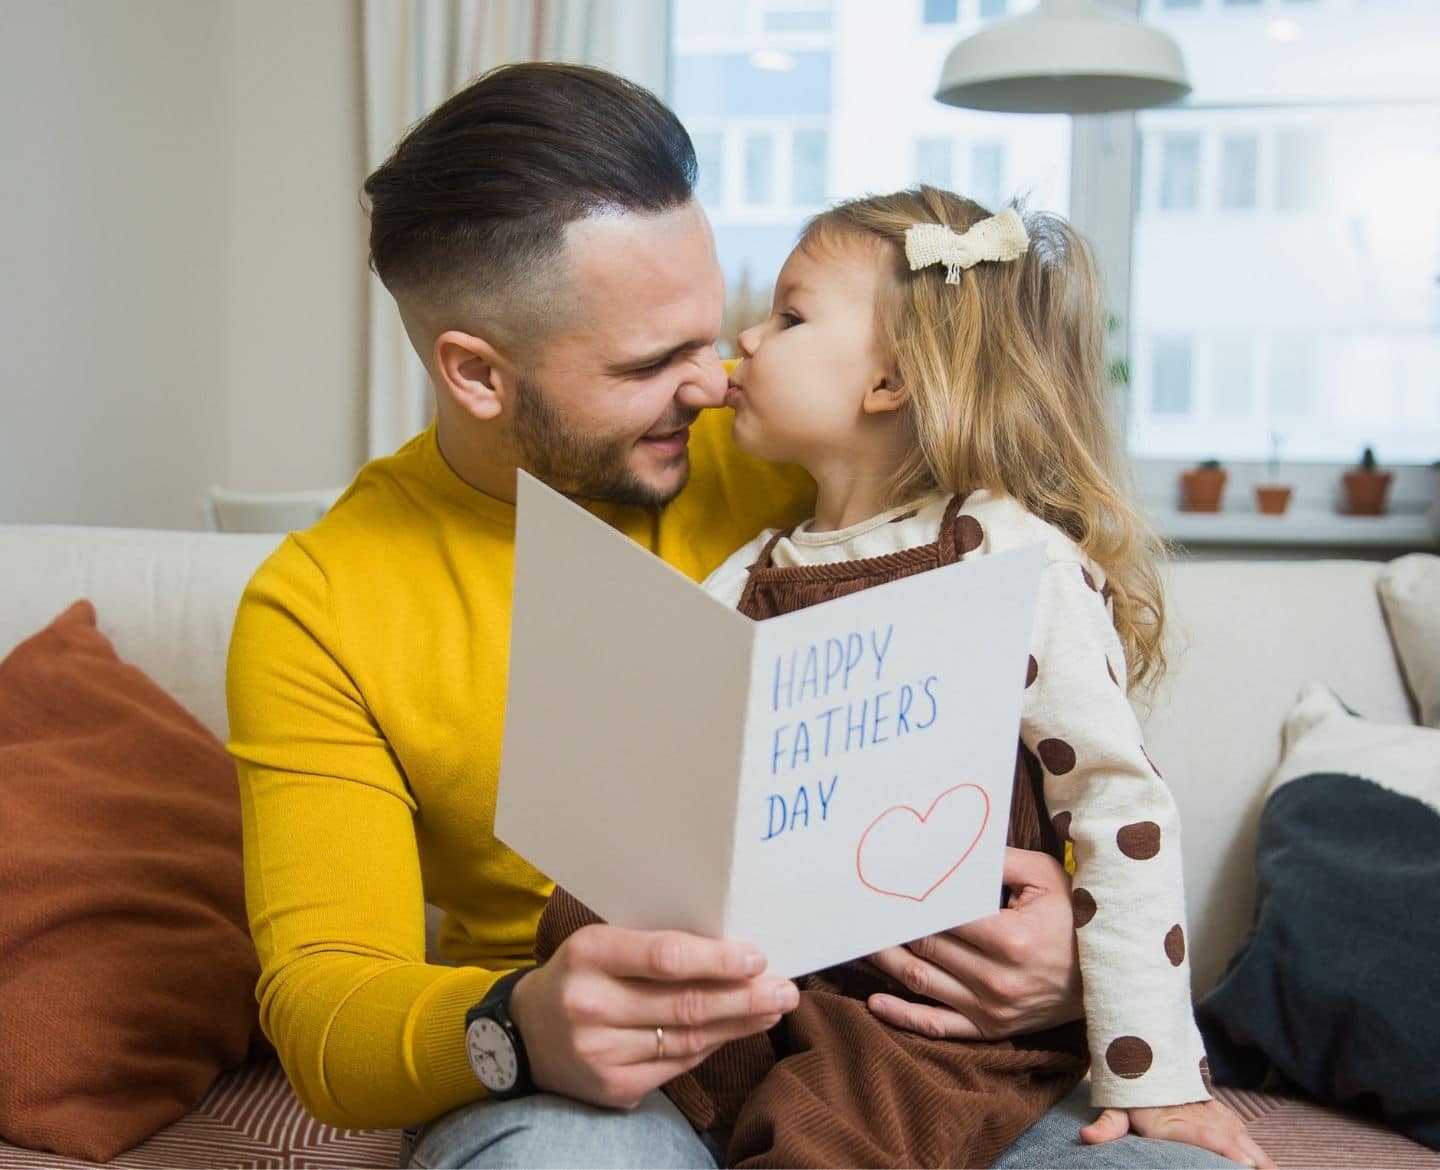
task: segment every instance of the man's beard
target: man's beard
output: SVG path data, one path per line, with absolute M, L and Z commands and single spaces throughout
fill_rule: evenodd
M 646 482 L 627 465 L 635 439 L 596 436 L 574 427 L 551 405 L 537 384 L 523 378 L 518 379 L 513 421 L 513 433 L 523 467 L 555 489 L 568 495 L 658 510 L 676 496 L 688 480 L 688 469 L 673 488 L 659 489 Z M 666 431 L 688 426 L 699 413 L 676 407 L 652 429 Z

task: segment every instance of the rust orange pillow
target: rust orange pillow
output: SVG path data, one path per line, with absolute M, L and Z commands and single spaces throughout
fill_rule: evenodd
M 214 736 L 139 669 L 121 661 L 96 624 L 94 606 L 81 600 L 0 662 L 0 1056 L 0 1137 L 14 1144 L 92 1160 L 107 1160 L 188 1111 L 221 1071 L 244 1059 L 255 1020 L 256 961 L 244 914 L 239 798 L 233 765 Z

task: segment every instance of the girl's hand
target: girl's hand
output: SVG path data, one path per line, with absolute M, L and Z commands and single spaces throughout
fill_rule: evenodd
M 1173 1106 L 1124 1109 L 1106 1108 L 1096 1121 L 1080 1129 L 1080 1136 L 1087 1144 L 1100 1144 L 1122 1137 L 1131 1130 L 1141 1137 L 1180 1142 L 1209 1150 L 1240 1164 L 1267 1170 L 1273 1170 L 1274 1164 L 1249 1135 L 1242 1120 L 1218 1099 Z

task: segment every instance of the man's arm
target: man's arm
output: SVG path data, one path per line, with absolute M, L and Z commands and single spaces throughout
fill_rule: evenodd
M 929 1036 L 970 1039 L 996 1039 L 1036 1032 L 1080 1018 L 1083 1013 L 1080 972 L 1070 897 L 1070 880 L 1063 867 L 1047 853 L 1006 848 L 1003 882 L 1011 890 L 1008 906 L 994 915 L 870 956 L 874 963 L 913 992 L 947 1005 L 941 1008 L 879 993 L 870 999 L 871 1010 L 888 1023 Z
M 303 1105 L 321 1120 L 344 1127 L 375 1128 L 416 1124 L 485 1095 L 465 1056 L 464 1017 L 503 972 L 425 962 L 424 894 L 415 828 L 415 802 L 392 751 L 343 661 L 323 573 L 292 539 L 256 576 L 239 607 L 229 660 L 230 746 L 241 780 L 248 913 L 261 964 L 260 1018 Z M 753 948 L 680 935 L 594 927 L 567 940 L 547 966 L 520 980 L 511 1002 L 540 1086 L 599 1104 L 626 1106 L 732 1037 L 767 1028 L 796 1000 L 790 982 L 759 977 L 763 962 Z M 657 1061 L 657 1027 L 665 1028 L 666 1059 Z
M 231 734 L 229 749 L 237 762 L 242 808 L 247 909 L 262 968 L 257 994 L 261 1021 L 300 1100 L 312 1114 L 331 1124 L 360 1128 L 408 1125 L 482 1095 L 463 1052 L 463 1014 L 486 993 L 499 972 L 449 968 L 425 963 L 424 899 L 414 825 L 414 801 L 389 747 L 342 662 L 325 579 L 292 538 L 262 567 L 241 601 L 232 638 L 227 681 Z

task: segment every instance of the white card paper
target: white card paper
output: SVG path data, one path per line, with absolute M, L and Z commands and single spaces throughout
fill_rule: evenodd
M 1028 647 L 1044 555 L 1040 545 L 934 570 L 758 623 L 728 609 L 668 565 L 537 480 L 520 474 L 509 685 L 496 830 L 500 838 L 608 921 L 624 926 L 679 929 L 752 942 L 768 956 L 770 973 L 795 976 L 993 913 L 997 909 Z

